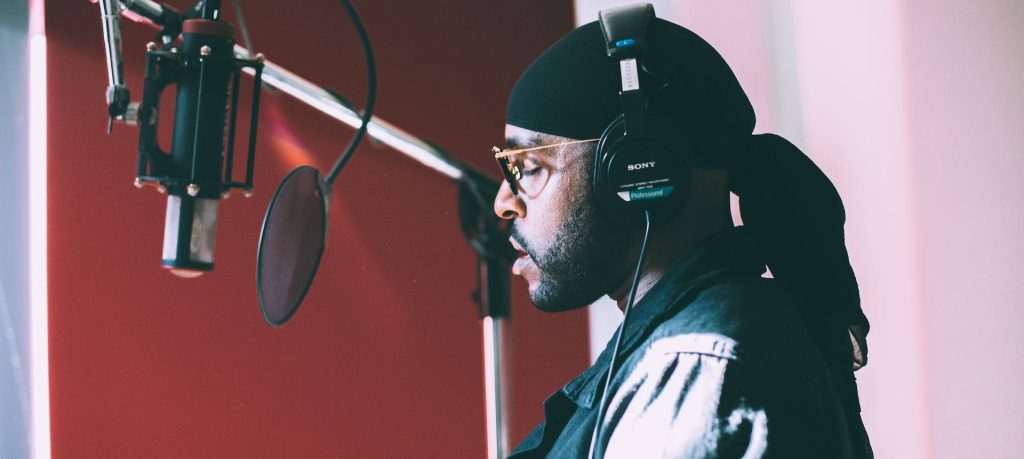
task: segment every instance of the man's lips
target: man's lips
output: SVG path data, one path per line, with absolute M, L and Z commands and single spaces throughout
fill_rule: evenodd
M 515 261 L 512 267 L 512 273 L 515 275 L 521 275 L 525 267 L 532 262 L 528 255 L 523 255 Z
M 512 273 L 515 275 L 520 275 L 525 267 L 532 262 L 532 260 L 529 255 L 513 238 L 509 238 L 510 243 L 520 256 L 515 261 L 512 267 Z

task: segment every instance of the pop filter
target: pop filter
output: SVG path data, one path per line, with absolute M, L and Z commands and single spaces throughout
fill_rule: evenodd
M 280 184 L 269 204 L 262 226 L 257 256 L 257 290 L 260 309 L 266 322 L 273 327 L 279 327 L 289 320 L 296 311 L 310 288 L 321 260 L 326 243 L 328 219 L 329 193 L 325 180 L 317 168 L 306 165 L 292 170 Z
M 348 146 L 325 178 L 315 166 L 300 166 L 289 173 L 275 192 L 264 219 L 257 255 L 257 291 L 260 308 L 266 322 L 273 327 L 281 327 L 294 315 L 309 289 L 316 274 L 326 245 L 328 208 L 333 184 L 367 132 L 375 104 L 377 79 L 375 62 L 367 34 L 357 13 L 349 0 L 340 0 L 351 20 L 362 45 L 366 60 L 368 83 L 366 107 L 363 111 L 360 125 Z

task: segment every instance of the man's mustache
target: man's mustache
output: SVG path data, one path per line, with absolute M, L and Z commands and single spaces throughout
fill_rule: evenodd
M 534 252 L 531 248 L 529 244 L 519 231 L 517 226 L 514 223 L 510 232 L 510 236 L 530 257 L 536 263 L 538 259 Z

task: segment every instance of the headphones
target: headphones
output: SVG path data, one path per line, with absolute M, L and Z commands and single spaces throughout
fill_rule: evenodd
M 621 75 L 621 88 L 619 92 L 622 114 L 614 119 L 604 131 L 597 145 L 594 164 L 593 189 L 598 206 L 607 217 L 625 224 L 638 224 L 643 221 L 644 210 L 649 211 L 655 224 L 666 223 L 682 209 L 690 191 L 692 168 L 686 156 L 686 142 L 679 129 L 672 120 L 648 111 L 645 91 L 641 87 L 640 72 L 648 73 L 643 62 L 647 49 L 647 30 L 655 9 L 650 3 L 603 10 L 598 15 L 609 58 L 618 61 Z

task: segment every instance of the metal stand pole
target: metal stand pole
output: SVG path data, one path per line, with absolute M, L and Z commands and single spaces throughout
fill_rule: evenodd
M 468 168 L 460 185 L 459 200 L 459 211 L 462 228 L 471 246 L 478 254 L 478 287 L 475 298 L 479 306 L 479 314 L 482 324 L 486 409 L 487 439 L 487 457 L 491 459 L 502 459 L 507 454 L 509 441 L 508 437 L 507 380 L 506 325 L 510 310 L 510 264 L 516 255 L 507 242 L 508 233 L 490 209 L 498 187 L 496 182 Z
M 482 321 L 483 335 L 486 402 L 487 438 L 487 458 L 492 459 L 502 459 L 506 456 L 508 449 L 508 427 L 507 396 L 506 387 L 504 383 L 506 373 L 504 347 L 506 343 L 505 328 L 506 318 L 485 317 Z

